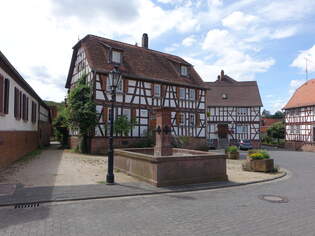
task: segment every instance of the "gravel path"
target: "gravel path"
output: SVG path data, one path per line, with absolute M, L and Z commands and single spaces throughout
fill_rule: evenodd
M 66 150 L 59 150 L 57 145 L 51 145 L 50 148 L 43 150 L 41 154 L 24 161 L 20 161 L 15 163 L 5 170 L 0 171 L 0 184 L 22 184 L 26 187 L 51 186 L 84 185 L 91 184 L 104 183 L 107 170 L 107 159 L 105 156 L 87 155 L 73 153 Z M 248 172 L 242 171 L 241 164 L 243 160 L 227 160 L 227 173 L 231 182 L 242 183 L 273 178 L 283 173 L 271 174 L 252 172 Z M 121 172 L 116 172 L 115 174 L 116 182 L 121 183 L 134 182 L 138 182 L 138 180 Z

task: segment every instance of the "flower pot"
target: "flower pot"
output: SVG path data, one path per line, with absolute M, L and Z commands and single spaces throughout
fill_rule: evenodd
M 239 152 L 227 152 L 228 159 L 239 159 Z
M 263 172 L 271 172 L 274 168 L 274 160 L 272 159 L 268 159 L 258 160 L 248 159 L 248 160 L 250 163 L 250 168 L 252 171 Z

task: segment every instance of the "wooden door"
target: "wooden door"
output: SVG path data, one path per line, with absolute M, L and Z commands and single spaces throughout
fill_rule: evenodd
M 218 124 L 218 137 L 221 139 L 226 139 L 228 135 L 228 124 Z

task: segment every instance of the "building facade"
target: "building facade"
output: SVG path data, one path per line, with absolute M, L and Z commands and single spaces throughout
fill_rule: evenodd
M 315 79 L 312 79 L 303 84 L 302 86 L 297 89 L 291 98 L 283 109 L 285 110 L 285 144 L 286 148 L 297 150 L 311 151 L 315 151 L 315 98 L 314 94 L 315 88 Z
M 83 74 L 87 74 L 87 81 L 92 85 L 94 98 L 98 115 L 98 123 L 91 138 L 91 152 L 96 153 L 106 152 L 107 148 L 106 138 L 109 134 L 109 126 L 110 102 L 111 98 L 110 87 L 111 82 L 107 75 L 116 65 L 122 73 L 122 79 L 117 88 L 117 94 L 114 114 L 115 118 L 123 115 L 135 121 L 135 126 L 127 136 L 116 133 L 115 146 L 129 146 L 147 137 L 147 133 L 155 129 L 155 108 L 164 107 L 172 109 L 171 115 L 172 123 L 171 131 L 174 136 L 186 136 L 190 138 L 189 144 L 194 147 L 205 144 L 206 131 L 205 100 L 206 89 L 204 83 L 191 64 L 180 57 L 148 49 L 148 36 L 144 34 L 142 40 L 142 46 L 132 45 L 92 35 L 88 35 L 77 43 L 73 49 L 73 54 L 66 85 L 69 90 L 74 86 L 76 82 Z M 70 146 L 76 145 L 77 137 L 73 134 L 70 139 Z
M 40 145 L 49 145 L 50 129 L 50 120 L 49 109 L 47 106 L 16 70 L 4 55 L 0 51 L 0 167 L 4 167 L 31 151 L 35 149 Z
M 267 130 L 274 124 L 279 122 L 283 122 L 284 120 L 284 118 L 276 118 L 262 117 L 261 120 L 261 124 L 260 129 L 261 135 L 267 135 Z
M 221 71 L 221 74 L 215 82 L 207 82 L 208 91 L 206 97 L 207 135 L 207 139 L 213 143 L 217 143 L 219 147 L 223 147 L 235 144 L 242 139 L 246 139 L 251 140 L 253 146 L 257 148 L 260 147 L 260 123 L 261 117 L 260 112 L 262 105 L 258 87 L 256 81 L 251 81 L 239 82 L 224 74 L 224 71 Z

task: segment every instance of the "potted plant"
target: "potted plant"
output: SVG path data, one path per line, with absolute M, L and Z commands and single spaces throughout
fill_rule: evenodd
M 230 146 L 228 147 L 227 147 L 225 151 L 228 157 L 228 159 L 239 159 L 239 155 L 238 148 L 235 146 Z
M 271 159 L 269 154 L 264 150 L 251 150 L 248 152 L 248 156 L 246 161 L 244 165 L 243 164 L 243 169 L 251 171 L 264 172 L 272 172 L 274 169 L 274 163 L 273 159 Z

